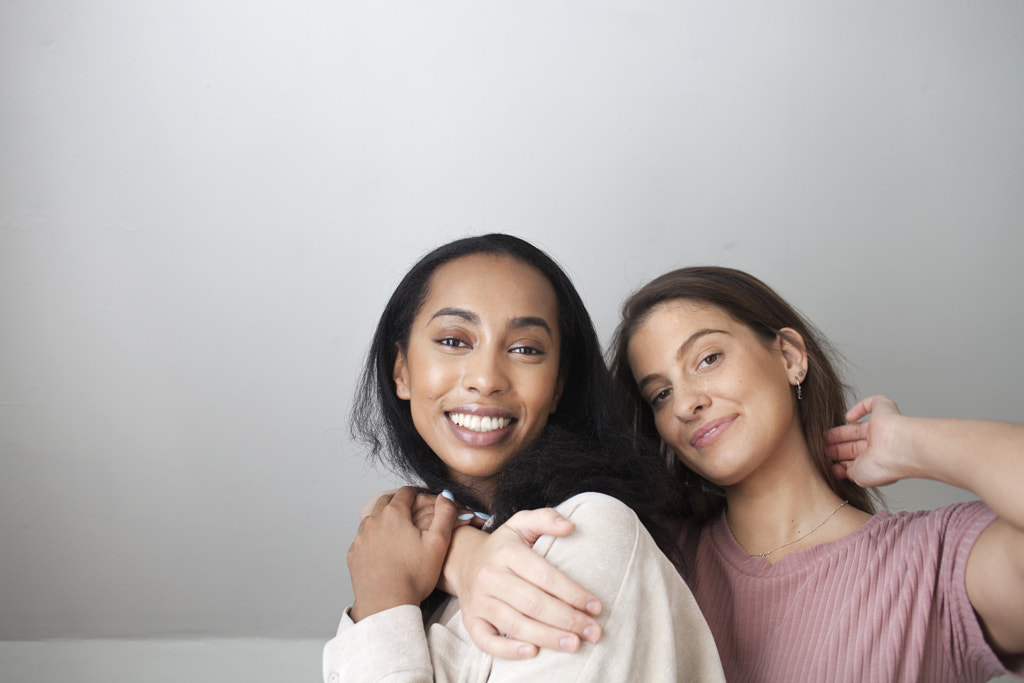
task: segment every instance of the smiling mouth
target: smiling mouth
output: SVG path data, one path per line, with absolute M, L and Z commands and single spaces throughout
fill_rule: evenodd
M 495 431 L 503 429 L 509 426 L 514 420 L 514 418 L 506 417 L 494 417 L 457 413 L 448 413 L 448 419 L 458 426 L 471 431 L 483 433 Z
M 735 420 L 737 416 L 730 416 L 730 417 L 719 419 L 702 427 L 690 438 L 690 445 L 698 449 L 708 446 L 716 441 L 719 435 L 727 429 Z

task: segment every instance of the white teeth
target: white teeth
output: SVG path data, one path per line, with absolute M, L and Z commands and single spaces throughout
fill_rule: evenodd
M 450 413 L 449 417 L 453 423 L 466 429 L 477 432 L 489 432 L 505 428 L 511 423 L 512 419 L 507 417 L 482 417 L 478 415 L 474 415 L 454 413 Z

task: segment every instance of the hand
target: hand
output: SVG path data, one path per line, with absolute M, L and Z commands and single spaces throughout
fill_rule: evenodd
M 858 402 L 845 416 L 851 424 L 836 427 L 826 432 L 827 454 L 832 461 L 834 474 L 840 478 L 848 478 L 860 486 L 867 487 L 885 486 L 906 477 L 908 473 L 906 461 L 913 455 L 912 443 L 902 428 L 909 419 L 902 416 L 896 403 L 886 396 L 876 395 Z
M 436 495 L 425 492 L 423 489 L 416 489 L 417 493 L 412 508 L 412 520 L 415 526 L 422 531 L 428 530 L 433 519 Z M 467 508 L 456 503 L 458 516 L 454 524 L 454 528 L 470 525 L 479 527 L 484 525 L 484 520 L 477 516 L 465 517 L 472 512 Z M 398 489 L 392 489 L 378 494 L 363 504 L 359 512 L 359 520 L 364 519 L 373 513 L 374 507 L 381 498 L 389 499 L 395 495 Z
M 596 643 L 602 635 L 600 624 L 592 617 L 602 610 L 601 602 L 591 593 L 579 586 L 531 549 L 541 535 L 565 536 L 576 527 L 551 508 L 518 512 L 479 545 L 458 572 L 458 595 L 465 625 L 474 643 L 488 654 L 503 659 L 522 659 L 536 656 L 538 646 L 573 653 L 580 648 L 580 638 Z
M 432 592 L 437 583 L 456 519 L 456 507 L 447 499 L 438 495 L 433 502 L 433 510 L 428 528 L 422 531 L 412 521 L 417 492 L 413 487 L 404 487 L 391 495 L 382 495 L 377 498 L 369 515 L 362 520 L 359 530 L 347 554 L 347 560 L 356 599 L 350 613 L 354 621 L 401 604 L 418 604 Z

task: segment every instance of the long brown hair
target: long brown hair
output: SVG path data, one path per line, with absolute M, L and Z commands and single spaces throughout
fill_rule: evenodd
M 766 344 L 773 343 L 788 326 L 803 336 L 808 360 L 808 370 L 801 389 L 803 397 L 797 404 L 801 428 L 818 472 L 836 494 L 867 513 L 874 513 L 877 495 L 849 480 L 836 478 L 826 454 L 825 432 L 830 428 L 844 424 L 849 391 L 836 370 L 838 355 L 826 338 L 808 321 L 766 284 L 745 272 L 723 267 L 701 266 L 679 269 L 656 278 L 629 297 L 622 307 L 622 318 L 612 341 L 612 373 L 627 399 L 628 416 L 638 433 L 660 442 L 651 408 L 639 393 L 628 360 L 628 345 L 636 330 L 660 304 L 676 300 L 685 300 L 714 306 L 746 326 Z M 699 522 L 707 521 L 722 510 L 726 501 L 720 489 L 690 470 L 662 444 L 682 491 L 681 512 Z

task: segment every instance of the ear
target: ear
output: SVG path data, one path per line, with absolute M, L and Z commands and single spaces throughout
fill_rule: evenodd
M 397 353 L 393 371 L 393 377 L 396 387 L 396 394 L 400 399 L 407 400 L 411 400 L 411 393 L 409 388 L 408 371 L 405 355 L 401 348 L 397 348 Z
M 778 338 L 781 352 L 790 384 L 794 386 L 800 384 L 805 378 L 808 367 L 808 359 L 803 336 L 795 330 L 789 327 L 780 329 Z
M 550 406 L 549 414 L 552 414 L 556 412 L 559 402 L 563 392 L 567 376 L 567 370 L 563 368 L 559 372 L 554 394 Z

